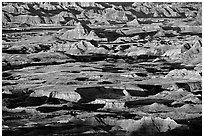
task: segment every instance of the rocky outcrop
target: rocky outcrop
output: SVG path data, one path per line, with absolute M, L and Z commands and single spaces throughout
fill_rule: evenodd
M 146 133 L 146 135 L 154 135 L 155 133 L 164 132 L 170 131 L 179 127 L 181 127 L 181 125 L 176 123 L 175 121 L 169 118 L 164 119 L 158 118 L 147 117 L 143 117 L 142 119 L 137 121 L 133 120 L 119 120 L 118 123 L 121 128 L 126 130 L 127 131 L 131 133 L 139 134 L 142 133 L 142 134 Z
M 139 21 L 138 23 L 137 19 L 135 19 L 131 21 L 126 23 L 128 27 L 129 26 L 135 26 L 135 27 L 139 26 Z
M 172 3 L 171 5 L 164 3 L 153 3 L 148 2 L 144 3 L 133 3 L 132 6 L 135 7 L 134 13 L 135 12 L 136 12 L 136 16 L 141 17 L 174 17 L 183 17 L 187 16 L 188 17 L 192 15 L 193 13 L 194 12 L 187 8 L 192 6 L 192 4 L 190 3 L 186 5 L 183 3 Z M 199 4 L 199 2 L 195 7 L 196 10 L 198 10 Z
M 90 22 L 99 24 L 120 23 L 125 23 L 128 21 L 134 20 L 136 16 L 136 18 L 161 18 L 165 17 L 172 18 L 196 18 L 196 24 L 201 24 L 201 7 L 201 3 L 193 3 L 195 4 L 188 3 L 185 5 L 182 3 L 152 3 L 148 2 L 144 3 L 133 3 L 125 4 L 116 2 L 112 3 L 106 2 L 107 3 L 94 2 L 90 3 L 82 2 L 74 2 L 68 3 L 63 2 L 55 3 L 44 2 L 20 3 L 9 3 L 3 2 L 3 20 L 5 25 L 11 22 L 25 23 L 33 25 L 44 23 L 47 24 L 64 24 L 68 21 L 67 17 L 75 18 L 80 18 L 84 20 L 93 20 Z
M 202 76 L 201 76 L 199 71 L 189 71 L 185 69 L 181 69 L 183 70 L 173 70 L 168 73 L 165 77 L 166 78 L 172 78 L 173 79 L 180 78 L 192 80 L 201 80 Z
M 63 40 L 76 40 L 74 41 L 79 40 L 94 40 L 96 41 L 101 39 L 102 38 L 98 37 L 96 33 L 92 30 L 85 24 L 79 22 L 79 24 L 78 22 L 73 30 L 68 30 L 60 34 L 59 35 L 58 37 Z
M 95 54 L 108 54 L 109 51 L 108 50 L 103 48 L 104 47 L 98 47 L 94 46 L 91 42 L 83 40 L 80 40 L 82 41 L 72 43 L 68 43 L 63 45 L 62 46 L 57 48 L 57 51 L 62 51 L 68 54 L 73 55 L 80 55 Z
M 76 19 L 71 19 L 67 22 L 66 23 L 65 25 L 68 26 L 75 26 L 80 22 Z

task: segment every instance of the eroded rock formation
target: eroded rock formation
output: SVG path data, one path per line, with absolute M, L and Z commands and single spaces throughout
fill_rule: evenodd
M 190 136 L 202 135 L 202 5 L 198 2 L 128 2 L 2 2 L 2 9 L 2 81 L 2 135 L 31 135 L 56 135 L 86 135 L 107 135 L 111 136 L 126 135 L 159 135 L 172 136 L 185 135 Z

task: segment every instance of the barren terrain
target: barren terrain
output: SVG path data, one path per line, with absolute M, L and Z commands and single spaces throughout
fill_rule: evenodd
M 47 135 L 51 136 L 72 135 L 76 136 L 99 135 L 119 136 L 124 135 L 163 135 L 167 136 L 188 135 L 202 135 L 202 8 L 201 3 L 192 2 L 188 3 L 136 3 L 80 2 L 47 2 L 11 3 L 3 2 L 2 7 L 2 96 L 2 135 L 18 136 L 25 135 Z

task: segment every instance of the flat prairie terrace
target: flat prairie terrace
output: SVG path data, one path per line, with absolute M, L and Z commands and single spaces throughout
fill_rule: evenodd
M 2 132 L 3 136 L 147 136 L 202 136 L 202 3 L 195 2 L 83 2 L 2 2 Z

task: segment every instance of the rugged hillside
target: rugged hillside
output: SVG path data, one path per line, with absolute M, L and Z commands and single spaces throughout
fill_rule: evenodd
M 65 135 L 90 136 L 107 135 L 112 136 L 131 135 L 170 136 L 185 135 L 189 136 L 202 135 L 202 12 L 201 3 L 131 3 L 105 3 L 101 2 L 79 3 L 58 2 L 42 3 L 4 3 L 2 10 L 3 23 L 2 46 L 2 135 L 29 135 L 58 136 Z
M 4 26 L 8 25 L 11 23 L 25 24 L 29 25 L 50 24 L 63 25 L 72 20 L 77 20 L 86 21 L 90 24 L 111 24 L 124 23 L 128 21 L 131 21 L 138 18 L 186 18 L 190 20 L 194 18 L 197 20 L 193 20 L 196 24 L 201 25 L 201 3 L 182 3 L 184 2 L 178 3 L 150 3 L 146 2 L 140 3 L 110 3 L 92 2 L 88 3 L 80 2 L 58 2 L 60 3 L 54 2 L 48 2 L 18 3 L 9 3 L 3 2 L 3 8 L 2 6 L 3 16 L 2 21 Z

